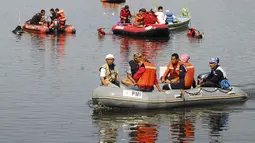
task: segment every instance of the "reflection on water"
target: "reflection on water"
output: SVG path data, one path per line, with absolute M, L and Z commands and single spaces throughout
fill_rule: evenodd
M 208 116 L 208 118 L 205 118 L 204 123 L 207 124 L 208 124 L 209 128 L 209 136 L 210 142 L 214 143 L 217 142 L 222 142 L 222 140 L 223 142 L 221 133 L 223 130 L 227 130 L 228 124 L 228 120 L 229 114 L 227 113 L 210 113 Z
M 187 143 L 196 142 L 196 131 L 199 132 L 199 136 L 206 134 L 205 136 L 209 136 L 208 142 L 222 142 L 222 136 L 221 132 L 229 128 L 228 122 L 229 111 L 222 111 L 210 110 L 206 111 L 203 109 L 195 109 L 195 108 L 188 111 L 185 109 L 180 109 L 169 111 L 151 111 L 146 113 L 142 112 L 136 112 L 136 113 L 128 111 L 115 112 L 113 111 L 102 111 L 94 110 L 92 117 L 95 124 L 98 126 L 100 135 L 101 142 L 107 142 L 105 143 L 114 142 L 127 141 L 130 143 L 145 143 L 164 142 L 183 143 Z M 168 133 L 160 132 L 162 126 L 163 131 L 168 123 L 169 127 Z M 202 134 L 199 130 L 195 130 L 197 126 L 202 126 L 202 130 L 208 130 L 209 132 L 202 131 Z M 202 123 L 199 122 L 202 120 Z
M 196 121 L 196 116 L 194 114 L 189 115 L 185 115 L 185 112 L 181 112 L 172 118 L 170 116 L 170 122 L 169 126 L 170 128 L 170 132 L 171 140 L 176 143 L 177 142 L 190 142 L 194 141 L 195 133 L 195 125 L 194 125 Z
M 116 36 L 113 35 L 113 41 L 116 43 L 120 44 L 120 62 L 121 60 L 120 66 L 124 68 L 125 69 L 127 68 L 128 62 L 129 60 L 133 59 L 133 54 L 137 52 L 142 53 L 152 62 L 156 65 L 158 60 L 155 58 L 161 53 L 163 49 L 167 47 L 169 39 L 170 38 L 164 39 L 136 39 L 128 37 Z

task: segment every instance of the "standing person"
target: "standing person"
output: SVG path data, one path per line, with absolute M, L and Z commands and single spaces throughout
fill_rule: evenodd
M 161 6 L 158 7 L 158 12 L 155 13 L 156 16 L 157 14 L 157 18 L 159 23 L 157 24 L 165 24 L 165 14 L 163 12 L 163 7 Z

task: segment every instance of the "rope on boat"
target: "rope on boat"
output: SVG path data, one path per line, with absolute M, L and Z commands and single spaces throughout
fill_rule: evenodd
M 223 93 L 230 93 L 228 92 L 232 91 L 233 88 L 231 88 L 228 90 L 223 90 L 220 88 L 215 88 L 215 90 L 207 90 L 203 88 L 200 88 L 198 92 L 193 93 L 186 91 L 184 92 L 191 95 L 198 95 L 202 92 L 200 91 L 205 91 L 211 93 L 218 91 L 222 92 Z

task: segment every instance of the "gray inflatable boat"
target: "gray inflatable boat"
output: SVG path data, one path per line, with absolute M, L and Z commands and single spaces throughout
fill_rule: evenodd
M 152 92 L 145 92 L 137 91 L 125 88 L 112 87 L 108 87 L 100 86 L 93 91 L 92 99 L 94 104 L 101 104 L 104 106 L 110 107 L 129 108 L 152 109 L 167 108 L 171 108 L 184 106 L 197 105 L 203 105 L 223 103 L 242 102 L 246 101 L 248 96 L 244 91 L 237 87 L 231 87 L 230 90 L 225 90 L 218 88 L 197 88 L 186 90 L 184 95 L 180 95 L 180 90 L 172 90 L 165 92 L 158 92 L 155 90 Z

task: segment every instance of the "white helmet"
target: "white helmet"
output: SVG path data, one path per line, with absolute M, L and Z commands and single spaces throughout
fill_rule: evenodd
M 114 59 L 114 56 L 112 54 L 108 54 L 108 56 L 107 54 L 105 59 Z

